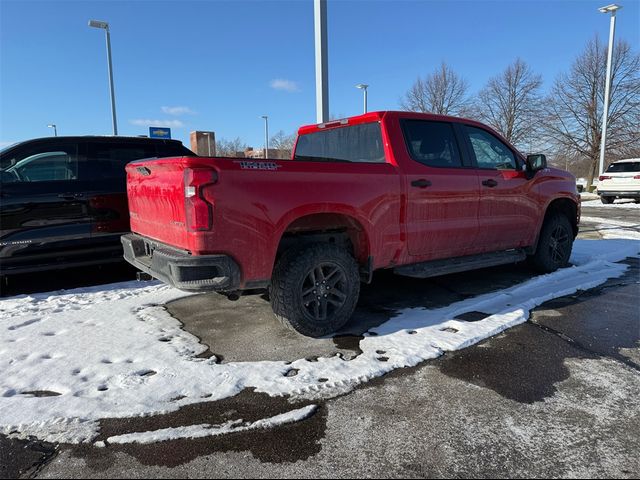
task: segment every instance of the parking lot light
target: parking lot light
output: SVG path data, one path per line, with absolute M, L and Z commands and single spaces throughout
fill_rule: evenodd
M 49 128 L 53 128 L 54 130 L 54 136 L 58 137 L 57 136 L 57 129 L 56 124 L 50 124 L 46 126 Z
M 602 175 L 604 170 L 604 161 L 606 145 L 606 141 L 608 113 L 610 97 L 611 71 L 612 59 L 612 55 L 614 44 L 616 13 L 622 7 L 616 4 L 612 4 L 598 9 L 602 13 L 611 13 L 609 43 L 608 51 L 604 101 L 602 127 L 602 133 L 600 147 L 599 175 Z
M 91 27 L 105 30 L 106 34 L 107 53 L 108 61 L 108 68 L 110 91 L 112 117 L 113 131 L 113 135 L 117 135 L 117 126 L 115 104 L 115 98 L 113 82 L 112 61 L 111 56 L 110 33 L 108 22 L 94 20 L 90 20 L 88 24 Z
M 361 89 L 363 90 L 364 94 L 364 113 L 367 113 L 367 89 L 369 85 L 365 84 L 358 84 L 357 86 L 356 84 L 356 88 Z

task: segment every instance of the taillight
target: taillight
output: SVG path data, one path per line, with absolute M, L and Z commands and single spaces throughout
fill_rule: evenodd
M 216 172 L 210 169 L 188 168 L 184 170 L 184 186 L 185 204 L 186 226 L 189 231 L 203 231 L 210 230 L 212 226 L 213 209 L 213 205 L 206 200 L 203 193 L 203 187 L 217 182 L 217 176 Z
M 613 178 L 610 176 L 601 175 L 600 177 L 599 175 L 599 181 L 607 180 Z
M 637 180 L 640 180 L 640 175 L 635 175 L 633 178 Z

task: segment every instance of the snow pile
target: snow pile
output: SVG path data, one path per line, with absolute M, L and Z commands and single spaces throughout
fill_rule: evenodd
M 594 287 L 625 272 L 627 265 L 612 263 L 640 253 L 640 240 L 619 239 L 598 241 L 576 241 L 572 258 L 573 267 L 535 278 L 518 285 L 435 309 L 412 308 L 398 312 L 397 316 L 367 333 L 360 343 L 362 354 L 349 362 L 337 356 L 310 361 L 301 359 L 289 364 L 285 362 L 244 362 L 217 364 L 212 360 L 194 357 L 206 349 L 194 336 L 180 329 L 181 324 L 167 313 L 162 304 L 188 294 L 157 284 L 128 283 L 40 295 L 15 297 L 0 301 L 0 433 L 21 437 L 32 435 L 47 441 L 85 443 L 96 437 L 101 418 L 132 417 L 174 411 L 184 405 L 230 397 L 249 387 L 271 395 L 300 395 L 310 397 L 345 390 L 398 368 L 413 366 L 449 351 L 464 348 L 527 320 L 531 309 L 550 299 Z M 135 441 L 152 441 L 183 436 L 190 437 L 248 427 L 244 424 L 199 426 L 138 436 Z M 455 318 L 471 311 L 485 312 L 487 317 L 474 323 Z M 264 420 L 269 425 L 279 424 L 281 418 Z M 304 412 L 294 410 L 293 417 Z

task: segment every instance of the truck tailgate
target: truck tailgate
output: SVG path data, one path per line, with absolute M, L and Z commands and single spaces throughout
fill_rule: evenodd
M 188 233 L 185 226 L 184 165 L 181 158 L 166 158 L 159 160 L 147 160 L 130 163 L 126 168 L 127 174 L 127 189 L 132 231 L 142 235 L 168 244 L 185 248 L 188 246 Z

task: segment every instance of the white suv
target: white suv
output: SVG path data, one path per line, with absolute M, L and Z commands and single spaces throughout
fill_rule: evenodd
M 631 198 L 635 199 L 636 203 L 640 203 L 640 158 L 633 158 L 616 161 L 609 166 L 604 174 L 599 177 L 599 182 L 597 188 L 597 192 L 603 204 L 610 204 L 617 198 Z

